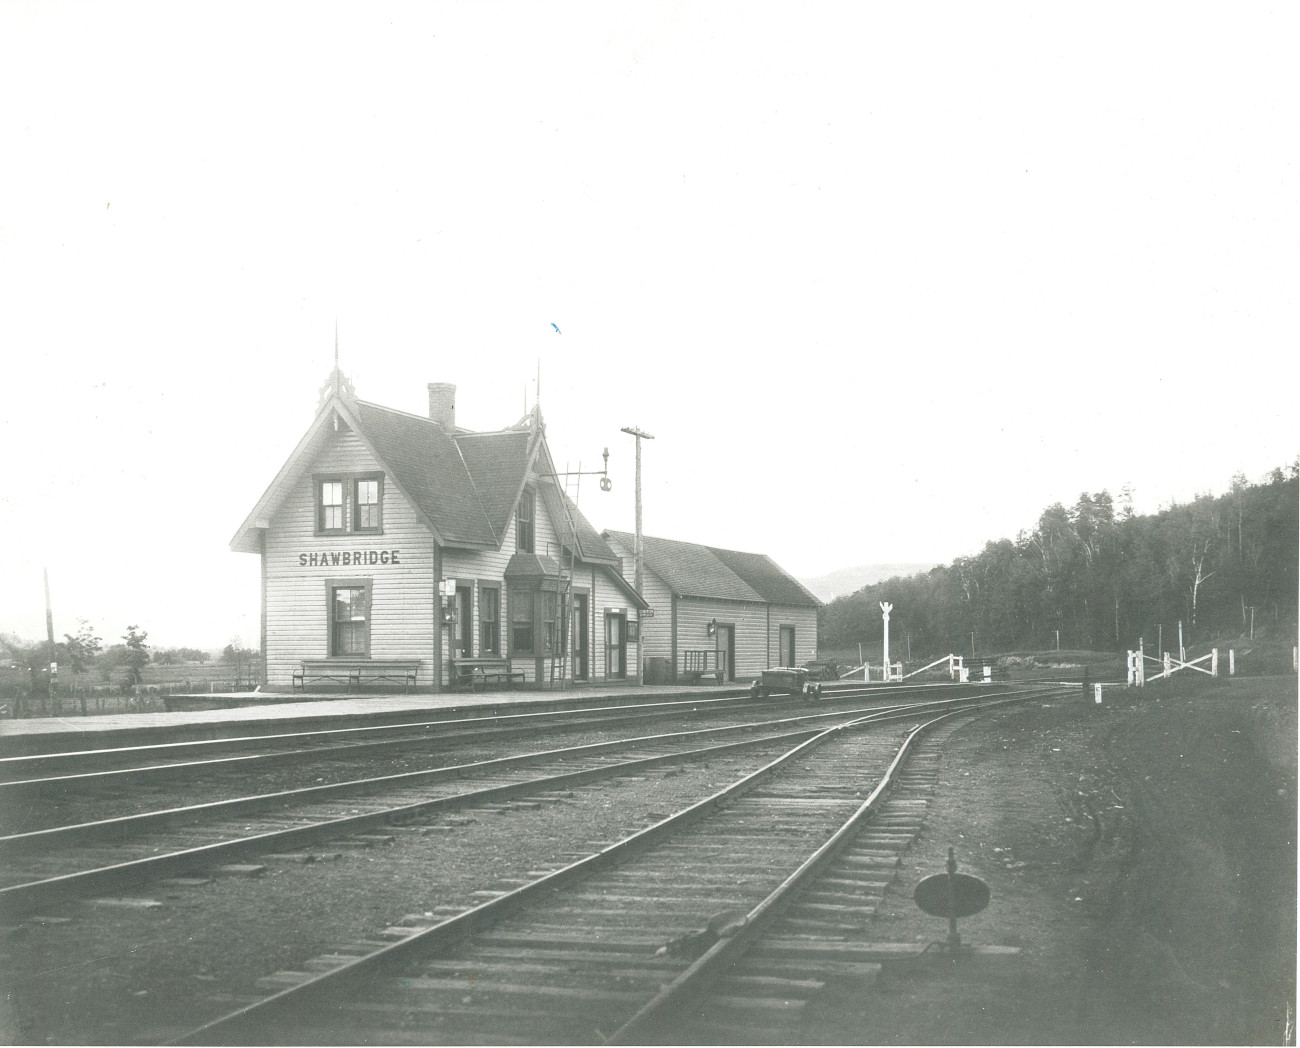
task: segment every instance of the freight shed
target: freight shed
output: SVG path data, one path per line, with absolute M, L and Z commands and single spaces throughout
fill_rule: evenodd
M 643 536 L 643 596 L 651 607 L 642 619 L 642 640 L 647 682 L 656 682 L 660 675 L 673 682 L 708 674 L 725 681 L 750 678 L 769 668 L 797 665 L 814 658 L 817 650 L 817 610 L 821 602 L 768 556 L 710 547 L 693 543 Z M 634 534 L 606 529 L 601 535 L 623 559 L 624 578 L 634 579 Z
M 558 485 L 539 409 L 499 432 L 471 432 L 455 426 L 455 385 L 430 382 L 428 418 L 360 400 L 337 367 L 323 389 L 315 420 L 230 543 L 233 550 L 261 556 L 262 678 L 269 690 L 376 685 L 437 690 L 458 684 L 537 685 L 637 679 L 639 615 L 645 604 L 619 572 L 619 559 Z

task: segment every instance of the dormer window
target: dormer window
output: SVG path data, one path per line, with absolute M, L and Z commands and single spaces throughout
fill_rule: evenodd
M 526 489 L 520 497 L 516 518 L 516 547 L 518 552 L 535 553 L 534 527 L 535 497 L 532 491 Z

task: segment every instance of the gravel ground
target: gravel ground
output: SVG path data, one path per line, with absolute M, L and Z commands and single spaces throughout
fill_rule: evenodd
M 993 1044 L 1294 1043 L 1296 916 L 1296 691 L 1294 678 L 1221 682 L 1177 681 L 1132 693 L 1116 688 L 1099 709 L 1077 697 L 1005 712 L 960 726 L 952 735 L 928 823 L 870 931 L 876 941 L 924 942 L 944 938 L 947 923 L 924 915 L 911 903 L 911 888 L 923 877 L 943 870 L 949 845 L 955 848 L 960 870 L 985 878 L 993 892 L 990 908 L 960 925 L 964 942 L 1020 946 L 1015 962 L 950 961 L 935 954 L 918 963 L 888 966 L 874 987 L 813 1005 L 805 1030 L 804 1043 Z M 740 773 L 739 758 L 579 792 L 567 802 L 441 819 L 438 828 L 400 831 L 388 847 L 339 849 L 340 859 L 307 865 L 269 863 L 250 910 L 248 881 L 220 878 L 196 887 L 158 889 L 155 909 L 72 905 L 67 923 L 25 924 L 0 943 L 0 961 L 9 983 L 0 1011 L 0 1033 L 8 1043 L 126 1043 L 157 1040 L 228 1009 L 210 994 L 248 991 L 263 977 L 419 912 L 477 902 L 471 893 L 571 859 L 576 839 L 599 844 L 676 809 Z
M 0 811 L 0 834 L 12 834 L 207 802 L 473 762 L 513 753 L 537 751 L 681 731 L 692 731 L 757 720 L 755 713 L 740 710 L 705 718 L 685 716 L 650 721 L 643 725 L 612 724 L 607 728 L 538 728 L 534 735 L 506 740 L 465 740 L 449 744 L 436 737 L 398 749 L 367 754 L 363 751 L 344 756 L 323 754 L 277 765 L 232 766 L 226 771 L 195 772 L 183 780 L 138 784 L 99 784 L 91 790 L 72 789 L 22 797 Z M 762 711 L 763 720 L 813 711 L 829 712 L 831 705 Z M 736 735 L 702 736 L 697 745 L 701 747 L 743 737 Z
M 77 903 L 12 929 L 0 945 L 0 966 L 9 976 L 0 1016 L 0 1032 L 7 1043 L 155 1043 L 231 1010 L 229 1000 L 211 1000 L 213 994 L 259 994 L 257 980 L 353 941 L 363 940 L 412 913 L 441 913 L 478 904 L 477 890 L 510 888 L 536 871 L 555 868 L 690 804 L 789 748 L 782 746 L 577 789 L 569 796 L 532 807 L 514 804 L 467 810 L 440 818 L 435 825 L 392 831 L 393 843 L 381 846 L 312 848 L 324 860 L 306 864 L 266 861 L 266 872 L 254 882 L 238 877 L 219 877 L 195 886 L 148 885 L 137 896 L 151 905 L 130 906 Z
M 1006 712 L 959 727 L 946 746 L 944 770 L 926 825 L 871 932 L 876 941 L 926 942 L 946 938 L 948 922 L 923 915 L 910 896 L 921 877 L 944 871 L 948 846 L 954 847 L 960 870 L 983 878 L 993 889 L 989 909 L 959 924 L 963 942 L 1021 947 L 1021 959 L 1011 963 L 929 957 L 922 963 L 886 967 L 877 985 L 858 998 L 815 1010 L 805 1043 L 981 1044 L 1294 1044 L 1296 968 L 1296 683 L 1285 678 L 1171 683 L 1138 691 L 1109 690 L 1100 709 L 1078 698 Z

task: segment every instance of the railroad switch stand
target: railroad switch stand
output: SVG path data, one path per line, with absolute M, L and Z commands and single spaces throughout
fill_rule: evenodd
M 924 878 L 914 890 L 914 901 L 923 911 L 934 916 L 947 917 L 949 922 L 949 933 L 946 941 L 931 944 L 947 950 L 955 957 L 963 949 L 956 919 L 977 914 L 987 907 L 990 899 L 989 885 L 979 878 L 964 874 L 958 874 L 954 848 L 948 849 L 947 872 Z

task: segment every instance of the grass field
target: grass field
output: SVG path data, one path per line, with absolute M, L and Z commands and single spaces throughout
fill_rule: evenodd
M 240 674 L 233 665 L 210 662 L 169 665 L 151 664 L 143 669 L 140 692 L 126 682 L 126 671 L 120 668 L 110 671 L 107 680 L 100 670 L 81 674 L 60 674 L 54 699 L 43 704 L 40 696 L 32 697 L 30 674 L 25 670 L 0 667 L 0 716 L 16 716 L 21 703 L 25 716 L 64 716 L 86 714 L 163 710 L 163 695 L 192 693 L 215 693 L 249 690 L 259 683 L 255 666 L 243 666 Z

